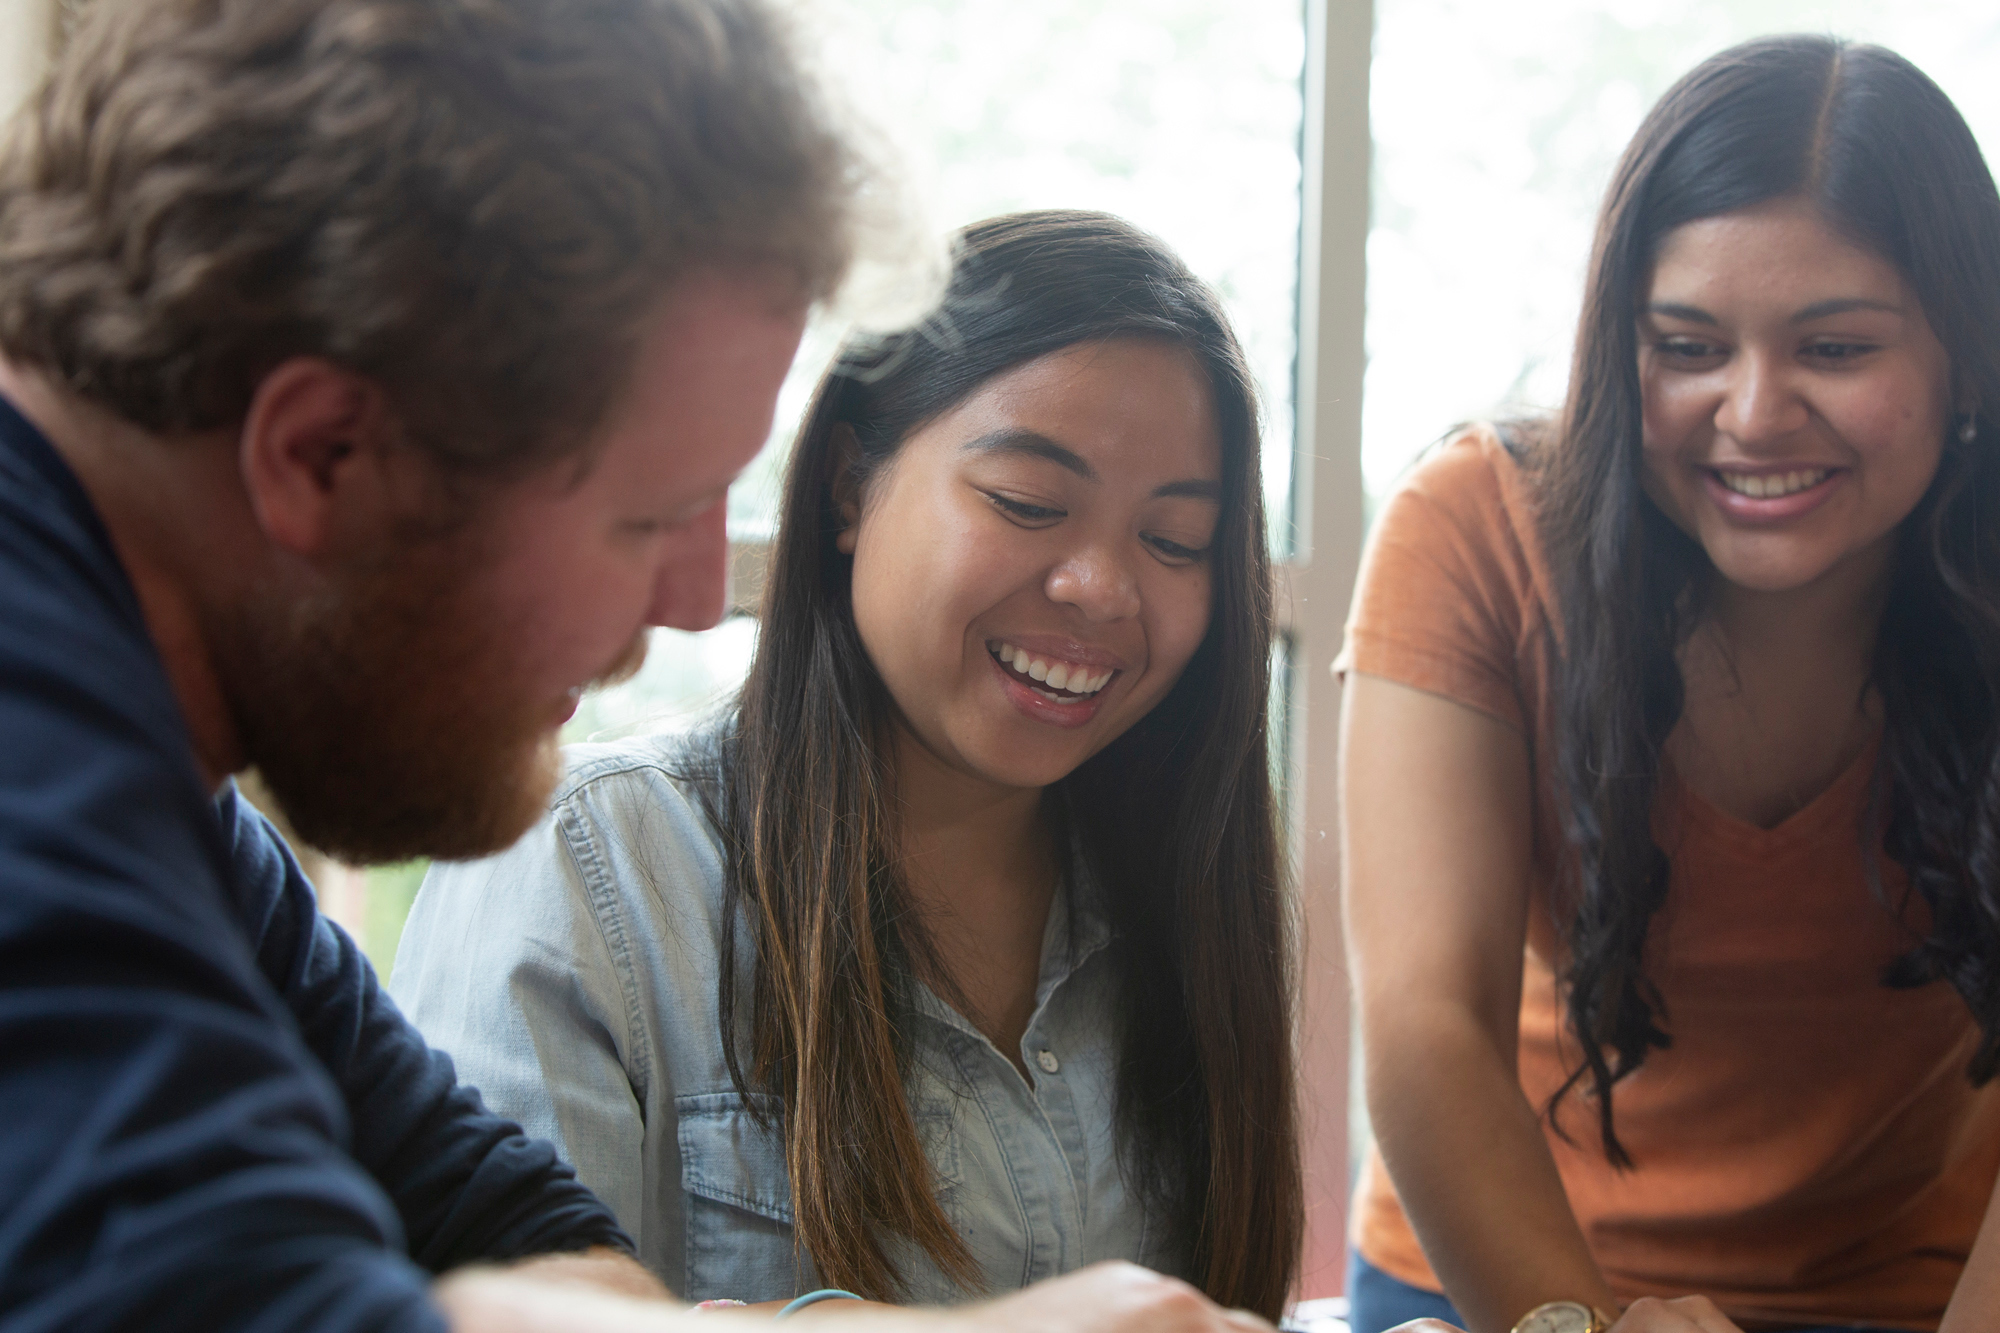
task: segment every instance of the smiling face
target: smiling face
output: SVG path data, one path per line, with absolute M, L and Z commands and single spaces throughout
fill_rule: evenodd
M 1747 590 L 1782 592 L 1802 588 L 1856 560 L 1886 560 L 1895 527 L 1914 510 L 1936 472 L 1951 416 L 1949 359 L 1905 280 L 1892 263 L 1835 235 L 1808 204 L 1787 200 L 1687 224 L 1669 233 L 1661 247 L 1639 323 L 1646 491 L 1677 525 L 1698 540 L 1722 577 Z
M 914 432 L 853 505 L 837 544 L 853 557 L 852 606 L 862 643 L 893 698 L 908 736 L 950 770 L 1002 788 L 1044 788 L 1068 774 L 1154 708 L 1176 681 L 1206 634 L 1211 604 L 1210 548 L 1220 514 L 1222 451 L 1211 392 L 1194 356 L 1178 345 L 1139 338 L 1080 343 L 999 374 L 946 413 Z
M 786 283 L 738 273 L 685 278 L 665 299 L 644 334 L 625 393 L 611 412 L 586 472 L 571 458 L 481 496 L 465 521 L 442 536 L 414 538 L 356 564 L 309 603 L 257 607 L 228 628 L 245 746 L 309 842 L 354 860 L 473 855 L 503 847 L 540 815 L 555 774 L 555 738 L 586 683 L 637 666 L 650 625 L 704 630 L 722 614 L 727 556 L 724 522 L 727 486 L 767 439 L 779 386 L 796 349 L 804 318 L 802 304 Z

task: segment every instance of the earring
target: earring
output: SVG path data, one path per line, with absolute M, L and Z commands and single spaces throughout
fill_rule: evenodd
M 1978 431 L 1976 410 L 1967 413 L 1957 428 L 1957 438 L 1961 444 L 1968 445 L 1972 444 L 1976 438 Z

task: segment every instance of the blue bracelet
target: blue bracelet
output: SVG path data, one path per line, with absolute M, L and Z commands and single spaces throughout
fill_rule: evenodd
M 826 1300 L 862 1300 L 863 1298 L 846 1290 L 828 1288 L 817 1290 L 800 1296 L 785 1305 L 773 1318 L 783 1319 L 806 1307 Z

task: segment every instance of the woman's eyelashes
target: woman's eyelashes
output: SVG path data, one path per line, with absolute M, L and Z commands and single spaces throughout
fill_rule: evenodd
M 1720 360 L 1725 350 L 1713 342 L 1691 338 L 1670 336 L 1657 338 L 1654 343 L 1654 349 L 1657 355 L 1672 362 L 1683 364 L 1711 364 Z
M 1207 546 L 1192 547 L 1157 534 L 1143 533 L 1140 538 L 1165 562 L 1172 564 L 1194 564 L 1207 556 Z
M 1010 497 L 998 492 L 988 491 L 983 493 L 995 508 L 1012 520 L 1024 526 L 1038 527 L 1047 526 L 1066 516 L 1066 511 L 1052 506 L 1040 505 Z
M 1879 349 L 1879 345 L 1862 341 L 1842 340 L 1817 340 L 1807 345 L 1803 353 L 1806 358 L 1834 365 L 1851 364 Z
M 1676 336 L 1661 336 L 1654 339 L 1653 349 L 1659 357 L 1676 365 L 1700 369 L 1712 368 L 1728 358 L 1730 350 L 1727 346 L 1710 340 Z M 1832 338 L 1813 338 L 1802 344 L 1797 354 L 1801 360 L 1827 367 L 1847 367 L 1881 349 L 1881 345 L 1867 340 Z

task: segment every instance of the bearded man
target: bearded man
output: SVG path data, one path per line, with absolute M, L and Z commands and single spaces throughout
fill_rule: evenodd
M 0 1101 L 0 1329 L 664 1329 L 683 1317 L 630 1255 L 629 1240 L 550 1148 L 489 1113 L 395 1010 L 352 942 L 320 916 L 299 867 L 229 778 L 255 764 L 308 842 L 355 860 L 471 855 L 503 847 L 539 814 L 553 778 L 553 740 L 583 687 L 635 664 L 647 626 L 708 627 L 723 604 L 725 488 L 762 443 L 808 308 L 834 290 L 850 260 L 865 174 L 810 89 L 771 14 L 751 0 L 97 0 L 12 134 L 0 171 Z M 1114 1267 L 952 1315 L 814 1307 L 835 1325 L 1218 1330 L 1235 1322 L 1180 1284 Z

